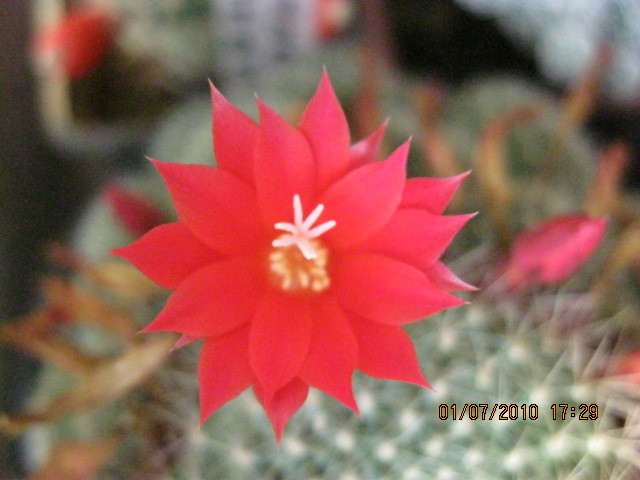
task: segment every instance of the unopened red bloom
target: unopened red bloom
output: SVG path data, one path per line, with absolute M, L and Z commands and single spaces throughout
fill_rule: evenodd
M 524 288 L 531 285 L 549 285 L 558 284 L 570 278 L 592 255 L 599 244 L 605 232 L 607 220 L 603 217 L 591 217 L 581 214 L 558 216 L 538 224 L 523 233 L 514 241 L 505 270 L 505 276 L 510 286 L 514 288 Z
M 611 370 L 609 374 L 611 376 L 621 376 L 623 381 L 626 381 L 630 383 L 640 384 L 640 351 L 636 350 L 627 353 L 617 358 L 613 359 Z
M 376 161 L 384 127 L 351 148 L 347 122 L 326 74 L 295 128 L 259 100 L 260 124 L 234 107 L 213 87 L 213 136 L 218 167 L 153 162 L 165 179 L 181 221 L 158 226 L 132 245 L 115 251 L 160 285 L 175 290 L 164 309 L 145 331 L 169 330 L 183 333 L 188 339 L 205 338 L 199 365 L 201 420 L 252 385 L 279 438 L 290 417 L 303 405 L 310 386 L 326 392 L 357 412 L 351 378 L 356 368 L 372 376 L 429 386 L 420 369 L 412 343 L 402 325 L 465 302 L 448 292 L 470 288 L 438 260 L 442 253 L 470 215 L 446 216 L 441 215 L 465 175 L 442 179 L 405 179 L 408 141 L 383 161 Z
M 149 199 L 139 194 L 137 194 L 120 185 L 114 183 L 107 185 L 104 192 L 107 202 L 112 209 L 116 217 L 129 232 L 137 237 L 141 236 L 154 227 L 167 222 L 168 220 L 165 214 Z
M 59 62 L 63 72 L 72 79 L 82 78 L 95 70 L 101 63 L 113 40 L 115 29 L 115 23 L 113 18 L 107 11 L 94 5 L 85 5 L 76 8 L 67 13 L 58 23 L 38 33 L 35 40 L 35 51 L 37 60 L 45 64 L 53 60 Z

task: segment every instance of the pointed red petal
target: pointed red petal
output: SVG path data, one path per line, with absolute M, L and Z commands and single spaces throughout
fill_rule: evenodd
M 252 258 L 241 257 L 222 260 L 198 270 L 183 281 L 169 298 L 166 305 L 154 321 L 142 331 L 175 331 L 195 337 L 205 337 L 216 336 L 234 329 L 251 320 L 256 311 L 258 302 L 264 289 L 264 282 L 256 260 Z
M 306 137 L 296 128 L 288 124 L 285 120 L 259 100 L 258 105 L 260 113 L 261 123 L 255 155 L 255 175 L 257 192 L 260 203 L 260 212 L 267 228 L 272 230 L 274 223 L 293 220 L 293 198 L 295 194 L 300 195 L 304 213 L 310 212 L 316 205 L 316 163 Z
M 216 161 L 220 169 L 229 171 L 251 185 L 254 185 L 254 153 L 258 130 L 258 125 L 254 120 L 233 105 L 210 83 L 213 108 L 213 114 L 212 131 Z
M 333 245 L 339 247 L 352 245 L 366 238 L 387 223 L 398 206 L 406 179 L 406 164 L 409 146 L 408 141 L 393 153 L 386 161 L 371 163 L 350 172 L 340 180 L 329 187 L 319 200 L 326 208 L 323 218 L 336 221 L 336 226 L 322 236 Z
M 402 262 L 377 254 L 355 253 L 336 256 L 333 260 L 333 277 L 335 289 L 340 305 L 345 311 L 352 312 L 366 319 L 389 324 L 401 324 L 415 321 L 444 309 L 465 304 L 466 302 L 443 291 L 431 284 L 423 272 Z
M 412 209 L 398 209 L 386 225 L 368 238 L 359 245 L 359 249 L 384 254 L 408 263 L 423 271 L 439 258 L 458 232 L 473 215 L 445 216 L 433 215 L 422 210 Z
M 198 269 L 215 261 L 219 260 L 220 256 L 206 245 L 198 240 L 182 222 L 177 222 L 157 226 L 131 245 L 113 250 L 110 253 L 128 260 L 150 279 L 159 285 L 171 289 L 176 289 L 181 282 L 189 275 Z
M 250 338 L 250 360 L 254 373 L 262 388 L 264 393 L 265 404 L 269 404 L 275 392 L 297 376 L 308 352 L 311 332 L 311 320 L 308 302 L 304 299 L 274 291 L 268 293 L 259 304 L 252 323 Z
M 252 384 L 253 377 L 248 358 L 248 337 L 249 327 L 245 326 L 218 337 L 205 339 L 199 360 L 198 374 L 200 390 L 201 425 L 213 413 L 224 404 L 237 396 Z
M 467 177 L 470 172 L 464 172 L 464 173 L 451 177 L 439 179 L 440 178 L 414 178 L 407 180 L 400 204 L 399 208 L 418 208 L 423 209 L 435 215 L 440 215 L 445 209 L 458 189 L 462 181 Z
M 197 337 L 192 337 L 188 335 L 183 334 L 173 346 L 171 351 L 176 350 L 177 350 L 198 340 L 200 339 Z
M 430 387 L 421 370 L 413 344 L 408 334 L 399 326 L 379 324 L 351 316 L 351 322 L 352 328 L 358 342 L 358 368 L 368 375 L 377 378 L 401 381 L 412 383 L 425 387 Z
M 225 253 L 237 253 L 253 249 L 256 239 L 261 235 L 261 227 L 255 194 L 248 184 L 229 172 L 215 168 L 201 165 L 186 165 L 152 161 L 163 177 L 174 201 L 180 218 L 196 237 L 217 251 Z
M 149 199 L 143 196 L 130 191 L 126 188 L 116 184 L 111 184 L 106 187 L 105 192 L 106 198 L 113 210 L 116 216 L 122 223 L 129 232 L 138 237 L 143 235 L 153 228 L 169 221 L 166 215 Z
M 343 110 L 336 96 L 326 70 L 324 70 L 318 88 L 304 111 L 299 124 L 299 128 L 307 137 L 315 158 L 317 170 L 318 191 L 323 191 L 331 182 L 340 177 L 348 170 L 350 162 L 350 138 L 349 127 Z
M 300 372 L 300 378 L 309 385 L 324 391 L 346 405 L 357 413 L 358 409 L 353 393 L 352 382 L 352 376 L 356 367 L 357 357 L 357 343 L 347 317 L 332 295 L 321 301 L 312 311 L 313 324 L 309 351 L 305 362 Z
M 277 443 L 279 444 L 284 430 L 289 420 L 300 408 L 304 403 L 308 395 L 309 386 L 297 377 L 277 391 L 269 403 L 265 405 L 264 398 L 264 394 L 258 384 L 254 384 L 254 393 L 263 406 L 272 425 L 276 438 Z
M 375 131 L 371 135 L 355 144 L 351 148 L 351 155 L 350 168 L 353 169 L 377 161 L 379 157 L 380 149 L 387 125 L 386 121 Z
M 447 267 L 442 262 L 436 261 L 425 271 L 425 273 L 432 284 L 438 288 L 449 292 L 458 291 L 476 291 L 477 287 L 468 284 L 459 278 Z

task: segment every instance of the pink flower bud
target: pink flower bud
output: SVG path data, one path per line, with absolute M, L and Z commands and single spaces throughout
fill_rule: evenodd
M 521 289 L 534 284 L 551 285 L 558 284 L 570 278 L 592 255 L 604 235 L 607 221 L 605 217 L 595 218 L 579 214 L 560 216 L 540 223 L 521 234 L 514 242 L 504 272 L 505 277 L 512 288 Z

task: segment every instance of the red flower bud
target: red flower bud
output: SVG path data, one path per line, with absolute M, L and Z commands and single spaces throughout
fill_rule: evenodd
M 353 6 L 350 0 L 317 0 L 316 5 L 316 29 L 318 37 L 323 41 L 328 41 L 332 40 L 338 36 L 345 30 L 348 23 L 352 16 L 352 10 Z
M 114 184 L 107 186 L 105 192 L 106 198 L 113 210 L 115 214 L 127 230 L 137 237 L 140 237 L 153 228 L 168 221 L 167 216 L 148 199 L 140 195 L 131 192 L 125 188 Z
M 640 351 L 632 351 L 613 361 L 613 366 L 609 375 L 612 376 L 623 376 L 625 380 L 631 383 L 635 383 L 640 385 Z
M 50 27 L 44 29 L 37 34 L 35 41 L 35 50 L 36 60 L 45 66 L 53 62 L 60 62 L 60 68 L 66 75 L 72 79 L 80 78 L 90 73 L 99 66 L 107 50 L 112 43 L 114 31 L 114 23 L 112 17 L 102 9 L 90 5 L 73 9 L 57 23 Z
M 534 284 L 551 285 L 560 283 L 571 277 L 592 255 L 604 235 L 607 221 L 604 217 L 594 218 L 583 215 L 566 215 L 557 217 L 538 224 L 523 233 L 514 241 L 504 273 L 511 288 L 521 289 Z

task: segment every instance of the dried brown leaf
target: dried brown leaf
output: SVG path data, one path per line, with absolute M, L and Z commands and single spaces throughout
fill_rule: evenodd
M 630 151 L 626 144 L 618 141 L 602 151 L 598 158 L 596 175 L 585 200 L 584 210 L 591 216 L 618 215 L 622 207 L 620 206 L 621 198 L 621 186 L 623 174 L 630 160 Z
M 48 304 L 64 312 L 76 322 L 84 322 L 96 325 L 123 338 L 128 341 L 135 335 L 137 328 L 133 319 L 126 311 L 109 306 L 96 294 L 63 278 L 55 277 L 47 277 L 42 281 L 44 294 Z
M 380 101 L 379 101 L 381 89 L 380 84 L 381 70 L 382 66 L 379 64 L 379 60 L 375 51 L 370 45 L 364 45 L 359 49 L 358 56 L 358 64 L 359 82 L 353 106 L 354 126 L 356 137 L 363 138 L 373 132 L 382 123 L 380 119 Z
M 46 407 L 38 411 L 23 415 L 0 417 L 0 428 L 10 433 L 18 433 L 34 423 L 52 422 L 72 414 L 91 409 L 97 408 L 112 402 L 143 382 L 147 377 L 157 369 L 170 353 L 173 346 L 179 338 L 179 334 L 160 334 L 136 343 L 127 351 L 115 358 L 101 361 L 86 375 L 79 382 L 72 390 L 57 397 Z
M 120 439 L 118 435 L 110 435 L 101 439 L 90 442 L 67 442 L 58 444 L 50 455 L 47 463 L 30 476 L 29 480 L 91 480 L 112 456 Z
M 616 277 L 629 267 L 635 264 L 640 257 L 640 221 L 636 221 L 635 223 L 627 227 L 619 237 L 610 252 L 603 269 L 602 273 L 593 287 L 593 292 L 597 295 L 603 295 L 610 291 L 614 284 Z
M 95 265 L 91 270 L 91 277 L 98 286 L 105 287 L 123 299 L 131 301 L 144 301 L 157 296 L 166 292 L 166 289 L 160 287 L 147 278 L 137 269 L 130 264 L 117 259 L 103 261 Z
M 612 51 L 609 45 L 604 44 L 598 49 L 593 59 L 582 76 L 578 80 L 571 89 L 564 103 L 561 119 L 556 134 L 556 142 L 563 143 L 567 137 L 580 128 L 591 114 L 595 105 L 600 88 L 601 83 L 612 58 Z
M 419 146 L 423 153 L 427 170 L 439 177 L 448 177 L 457 175 L 463 170 L 460 166 L 453 149 L 446 139 L 440 123 L 440 119 L 444 95 L 441 88 L 436 85 L 424 83 L 416 92 L 414 98 L 416 107 L 418 111 L 422 129 L 422 136 L 418 138 Z M 457 210 L 457 206 L 461 204 L 463 198 L 460 192 L 453 200 L 450 207 L 453 211 Z
M 143 301 L 164 292 L 163 288 L 156 285 L 142 274 L 136 268 L 120 259 L 109 259 L 94 263 L 88 261 L 72 249 L 60 243 L 52 243 L 47 250 L 49 259 L 75 271 L 88 279 L 96 285 L 107 289 L 126 300 Z
M 97 358 L 86 354 L 56 332 L 56 325 L 61 322 L 61 313 L 53 308 L 46 307 L 13 323 L 3 326 L 0 330 L 0 339 L 36 356 L 42 360 L 49 361 L 68 371 L 80 374 L 85 374 L 96 366 Z
M 508 241 L 513 235 L 510 217 L 510 210 L 514 195 L 514 189 L 508 176 L 504 151 L 509 134 L 519 125 L 539 118 L 543 111 L 542 107 L 538 105 L 531 105 L 511 109 L 493 119 L 485 126 L 476 149 L 475 162 L 475 175 L 478 180 L 481 193 L 487 205 L 489 214 L 500 233 L 503 240 Z

